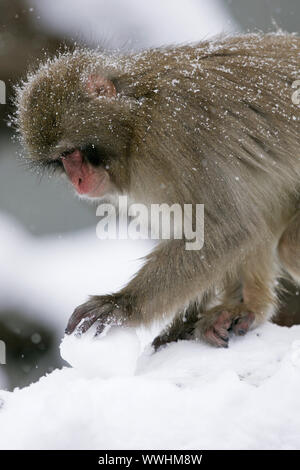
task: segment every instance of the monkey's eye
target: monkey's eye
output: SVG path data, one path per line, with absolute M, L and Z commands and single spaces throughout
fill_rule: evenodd
M 71 150 L 67 150 L 63 152 L 60 156 L 60 160 L 62 158 L 66 158 L 66 157 L 71 154 L 76 150 L 74 149 L 69 149 Z
M 103 149 L 98 146 L 93 145 L 95 144 L 91 144 L 85 146 L 80 149 L 81 150 L 83 155 L 90 164 L 95 167 L 102 165 L 104 167 L 107 162 L 108 158 L 104 149 Z
M 45 170 L 49 170 L 50 172 L 54 173 L 58 171 L 63 171 L 64 169 L 63 164 L 60 157 L 57 159 L 50 159 L 45 161 L 43 166 Z

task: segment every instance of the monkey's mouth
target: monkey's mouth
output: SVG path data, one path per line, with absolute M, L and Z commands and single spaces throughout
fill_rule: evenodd
M 99 171 L 95 172 L 97 173 L 97 178 L 96 185 L 89 191 L 85 193 L 80 193 L 92 198 L 97 198 L 101 197 L 106 194 L 109 190 L 110 184 L 110 179 L 108 174 L 105 170 L 101 169 L 101 174 Z
M 109 176 L 106 170 L 101 166 L 96 168 L 85 158 L 83 153 L 80 149 L 76 149 L 73 151 L 64 153 L 61 157 L 65 172 L 78 194 L 87 196 L 92 198 L 95 197 L 101 197 L 109 190 Z

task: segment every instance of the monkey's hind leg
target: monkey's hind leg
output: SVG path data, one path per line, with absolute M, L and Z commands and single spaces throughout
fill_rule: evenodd
M 179 340 L 187 339 L 191 338 L 194 328 L 194 326 L 198 318 L 198 308 L 195 303 L 191 303 L 188 308 L 176 316 L 170 325 L 169 325 L 153 340 L 152 345 L 156 351 L 161 347 L 171 342 L 175 342 Z
M 279 242 L 278 247 L 278 251 L 279 259 L 283 267 L 294 280 L 298 284 L 300 284 L 300 212 L 297 212 L 294 216 L 290 221 L 282 235 Z
M 270 246 L 250 257 L 242 268 L 241 276 L 242 288 L 242 301 L 234 303 L 230 301 L 215 307 L 203 313 L 196 324 L 193 335 L 195 339 L 201 339 L 217 347 L 228 347 L 229 335 L 231 331 L 235 334 L 241 336 L 246 334 L 250 328 L 256 326 L 272 316 L 277 305 L 277 296 L 275 290 L 275 283 L 277 275 L 279 271 L 276 261 L 275 248 Z

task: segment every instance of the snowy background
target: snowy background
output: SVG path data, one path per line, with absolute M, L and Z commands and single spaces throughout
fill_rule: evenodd
M 26 170 L 17 156 L 19 151 L 16 143 L 12 143 L 7 129 L 1 126 L 0 133 L 0 336 L 7 344 L 7 365 L 0 365 L 0 448 L 5 449 L 141 449 L 197 449 L 300 449 L 300 325 L 289 328 L 268 323 L 243 339 L 232 338 L 229 350 L 217 350 L 203 344 L 181 341 L 153 354 L 148 344 L 162 326 L 156 324 L 149 330 L 109 331 L 105 338 L 93 340 L 91 332 L 84 337 L 63 339 L 65 325 L 72 310 L 90 294 L 114 291 L 125 285 L 142 263 L 142 258 L 151 248 L 151 242 L 97 240 L 95 232 L 97 220 L 94 209 L 73 198 L 72 192 L 53 179 L 40 180 Z M 0 70 L 0 79 L 20 77 L 24 72 L 23 56 L 38 56 L 35 46 L 44 40 L 51 51 L 60 39 L 131 49 L 206 38 L 218 33 L 236 31 L 256 27 L 268 29 L 274 21 L 289 30 L 297 30 L 300 11 L 297 1 L 273 1 L 215 0 L 154 0 L 150 2 L 134 0 L 61 0 L 57 2 L 42 0 L 3 0 L 0 4 L 0 56 L 4 65 Z M 9 106 L 2 106 L 0 112 L 9 113 Z

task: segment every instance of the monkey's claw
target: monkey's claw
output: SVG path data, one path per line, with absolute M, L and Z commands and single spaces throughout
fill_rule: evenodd
M 90 300 L 76 308 L 69 320 L 66 330 L 65 329 L 66 334 L 71 334 L 76 330 L 77 333 L 82 334 L 86 332 L 93 324 L 97 322 L 97 326 L 96 335 L 101 334 L 105 327 L 109 325 L 121 325 L 123 321 L 121 313 L 121 309 L 117 299 L 113 296 L 93 296 Z
M 229 334 L 231 330 L 237 335 L 245 335 L 248 331 L 254 321 L 255 317 L 254 312 L 245 311 L 246 308 L 240 307 L 235 309 L 221 309 L 219 308 L 205 313 L 195 325 L 194 336 L 195 339 L 202 339 L 214 346 L 228 348 Z

